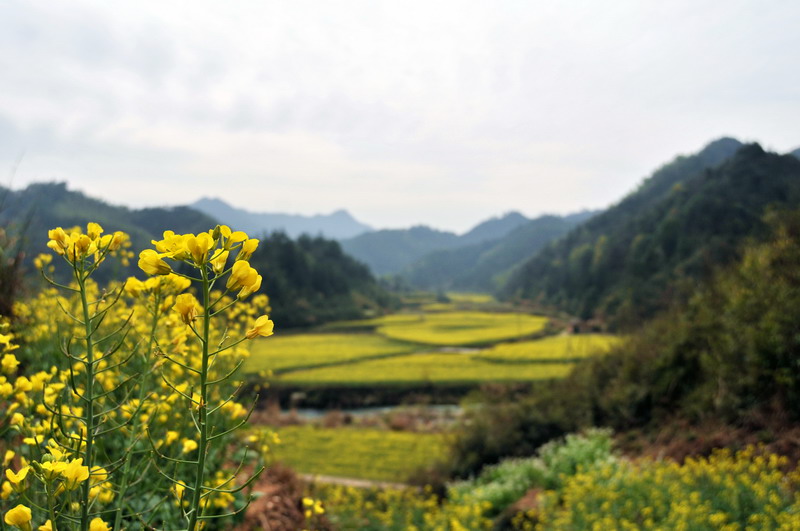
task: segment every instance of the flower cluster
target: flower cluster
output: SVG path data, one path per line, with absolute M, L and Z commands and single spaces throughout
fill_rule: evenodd
M 780 470 L 787 465 L 786 459 L 753 447 L 734 453 L 728 450 L 719 450 L 707 458 L 688 458 L 683 465 L 668 461 L 643 460 L 636 462 L 620 460 L 569 476 L 560 490 L 546 493 L 538 510 L 524 518 L 517 518 L 517 529 L 716 529 L 724 530 L 753 529 L 800 529 L 800 501 L 795 494 L 798 484 L 797 472 L 787 475 Z
M 259 242 L 224 226 L 195 236 L 166 233 L 153 252 L 170 270 L 149 267 L 148 251 L 139 256 L 142 269 L 153 276 L 100 286 L 90 277 L 108 256 L 128 259 L 129 238 L 123 233 L 104 234 L 100 226 L 91 222 L 85 229 L 50 230 L 48 246 L 69 264 L 74 281 L 46 288 L 30 300 L 15 303 L 16 329 L 0 326 L 0 455 L 5 457 L 1 471 L 0 511 L 6 524 L 21 529 L 61 529 L 102 530 L 126 528 L 200 529 L 219 521 L 224 528 L 247 506 L 248 482 L 237 473 L 245 466 L 257 473 L 263 466 L 266 443 L 244 436 L 242 429 L 252 410 L 236 400 L 239 369 L 248 354 L 247 340 L 273 333 L 266 295 L 253 295 L 261 285 L 261 276 L 250 273 L 249 259 Z M 48 281 L 52 275 L 51 255 L 43 255 L 34 260 Z M 238 273 L 235 290 L 226 287 L 235 265 Z M 170 502 L 179 490 L 182 503 L 176 506 Z M 236 304 L 248 296 L 247 304 Z

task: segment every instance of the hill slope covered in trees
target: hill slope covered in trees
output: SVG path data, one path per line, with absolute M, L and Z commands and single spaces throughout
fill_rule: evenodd
M 791 156 L 768 153 L 755 144 L 740 147 L 735 140 L 724 139 L 713 143 L 696 155 L 680 158 L 658 171 L 635 192 L 613 207 L 576 228 L 563 239 L 544 249 L 519 269 L 504 288 L 504 296 L 526 298 L 545 305 L 555 306 L 582 317 L 602 316 L 619 325 L 635 324 L 663 309 L 681 287 L 707 277 L 711 271 L 736 259 L 746 238 L 764 238 L 766 228 L 763 219 L 769 208 L 792 208 L 800 204 L 800 161 Z

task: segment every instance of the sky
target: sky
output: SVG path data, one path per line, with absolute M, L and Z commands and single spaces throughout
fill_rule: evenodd
M 636 187 L 649 173 L 679 154 L 693 153 L 721 135 L 759 143 L 781 153 L 800 147 L 800 1 L 746 0 L 485 1 L 209 1 L 5 0 L 0 3 L 0 184 L 20 188 L 34 181 L 64 181 L 89 195 L 133 207 L 183 204 L 214 196 L 251 211 L 314 214 L 343 209 L 377 229 L 421 224 L 462 232 L 484 219 L 514 210 L 529 216 L 606 207 Z

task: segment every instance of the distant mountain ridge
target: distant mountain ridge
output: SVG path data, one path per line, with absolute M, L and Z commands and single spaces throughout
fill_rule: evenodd
M 396 274 L 418 259 L 432 252 L 478 244 L 500 238 L 529 221 L 519 212 L 511 212 L 499 217 L 495 217 L 480 223 L 466 233 L 460 236 L 451 232 L 441 231 L 425 226 L 417 226 L 407 229 L 387 229 L 367 233 L 341 241 L 343 249 L 349 254 L 367 264 L 376 275 Z
M 393 298 L 379 286 L 366 266 L 344 254 L 336 241 L 304 236 L 295 240 L 276 232 L 253 254 L 251 261 L 264 278 L 262 291 L 269 296 L 272 308 L 271 317 L 280 328 L 315 325 L 332 320 L 363 317 L 369 313 L 380 312 L 394 303 Z M 39 276 L 29 262 L 40 252 L 50 252 L 46 246 L 48 230 L 60 226 L 67 229 L 77 225 L 85 227 L 88 221 L 98 222 L 107 232 L 122 230 L 130 235 L 134 253 L 152 247 L 151 240 L 161 238 L 164 230 L 172 230 L 178 233 L 197 233 L 211 230 L 220 222 L 195 209 L 184 206 L 161 208 L 132 209 L 122 206 L 112 205 L 67 188 L 66 183 L 37 183 L 18 191 L 0 187 L 0 227 L 23 239 L 22 248 L 27 258 L 23 272 L 30 277 Z M 113 261 L 98 270 L 95 279 L 101 281 L 133 275 L 140 278 L 144 276 L 135 259 L 125 268 Z M 68 268 L 58 267 L 56 274 L 67 279 Z
M 275 232 L 283 232 L 291 237 L 296 238 L 304 233 L 313 236 L 321 235 L 330 239 L 340 239 L 349 238 L 372 230 L 372 227 L 358 221 L 345 210 L 338 210 L 330 214 L 307 216 L 295 214 L 273 213 L 258 213 L 234 207 L 219 198 L 202 198 L 188 206 L 215 218 L 228 225 L 238 227 L 246 232 L 257 235 Z
M 567 233 L 573 227 L 589 218 L 597 212 L 586 211 L 563 217 L 547 215 L 526 221 L 504 235 L 474 244 L 430 252 L 407 266 L 399 274 L 410 285 L 417 288 L 433 290 L 495 291 L 502 286 L 514 268 L 529 258 L 546 245 Z

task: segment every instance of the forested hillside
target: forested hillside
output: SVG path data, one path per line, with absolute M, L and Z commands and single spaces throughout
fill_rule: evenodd
M 278 327 L 310 326 L 336 320 L 355 319 L 378 312 L 394 303 L 393 298 L 378 286 L 368 268 L 345 254 L 337 242 L 318 237 L 300 236 L 296 241 L 281 233 L 273 233 L 258 249 L 250 261 L 264 277 L 263 289 L 270 296 L 273 319 Z
M 507 278 L 512 268 L 525 261 L 550 242 L 564 235 L 579 222 L 585 220 L 590 214 L 579 216 L 571 216 L 563 218 L 555 216 L 543 216 L 525 223 L 504 236 L 479 243 L 451 249 L 436 251 L 425 255 L 405 268 L 400 274 L 409 284 L 419 288 L 437 290 L 493 291 L 499 288 Z
M 736 259 L 743 244 L 748 238 L 763 238 L 766 230 L 763 219 L 770 207 L 791 208 L 800 204 L 800 162 L 793 157 L 766 152 L 756 144 L 740 147 L 735 140 L 724 139 L 711 144 L 697 155 L 680 158 L 658 171 L 635 192 L 614 207 L 576 228 L 560 241 L 546 248 L 523 266 L 510 280 L 504 289 L 505 296 L 531 299 L 541 304 L 555 306 L 584 318 L 600 316 L 617 325 L 633 325 L 663 309 L 679 290 L 690 288 L 696 280 L 706 278 L 711 271 Z

